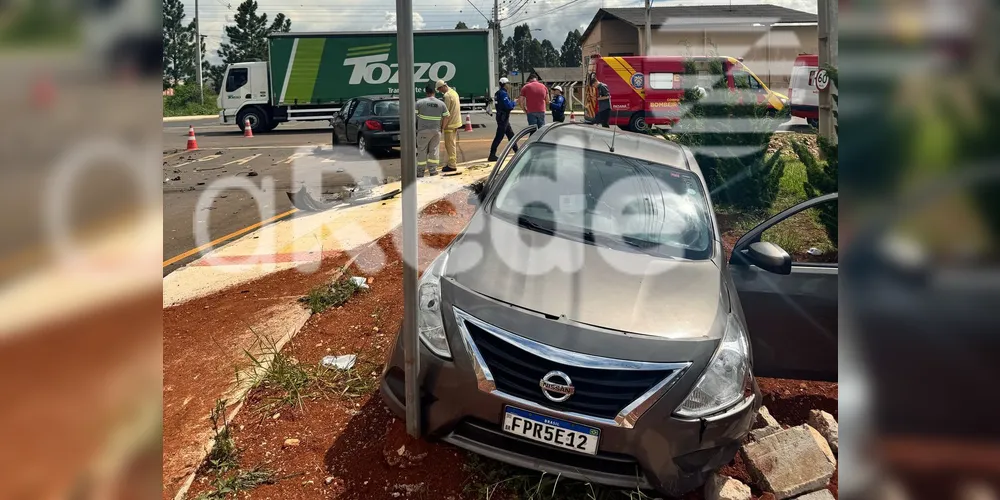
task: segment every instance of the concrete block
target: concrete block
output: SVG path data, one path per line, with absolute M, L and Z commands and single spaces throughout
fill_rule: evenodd
M 826 456 L 827 456 L 828 460 L 836 466 L 837 461 L 836 456 L 823 436 L 814 428 L 807 424 L 803 424 L 810 432 L 817 444 Z
M 817 491 L 809 493 L 797 497 L 793 500 L 837 500 L 830 491 L 826 489 L 822 489 Z
M 825 487 L 835 471 L 835 465 L 817 442 L 809 426 L 803 425 L 781 431 L 762 438 L 758 441 L 750 442 L 741 447 L 741 454 L 749 472 L 761 489 L 773 493 L 777 500 L 790 498 Z
M 834 454 L 838 452 L 838 440 L 839 438 L 838 423 L 830 413 L 815 409 L 810 411 L 808 420 L 808 424 L 817 430 L 827 441 Z
M 705 484 L 705 500 L 752 500 L 752 495 L 751 490 L 748 486 L 737 480 L 729 477 L 717 474 L 713 474 Z
M 774 417 L 770 413 L 766 406 L 761 406 L 757 413 L 756 418 L 752 427 L 753 429 L 768 428 L 774 428 L 781 429 L 780 425 Z

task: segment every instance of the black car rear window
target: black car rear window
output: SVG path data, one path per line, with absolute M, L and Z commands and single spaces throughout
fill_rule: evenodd
M 536 143 L 530 145 L 507 170 L 490 209 L 492 214 L 529 229 L 599 245 L 660 256 L 702 260 L 712 257 L 713 232 L 707 197 L 697 176 L 690 171 L 609 153 L 564 146 Z
M 376 101 L 373 114 L 376 116 L 399 116 L 399 100 L 392 100 L 390 101 Z

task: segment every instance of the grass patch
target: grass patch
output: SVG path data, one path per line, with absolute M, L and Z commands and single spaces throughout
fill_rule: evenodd
M 225 416 L 226 400 L 217 400 L 215 406 L 211 412 L 209 418 L 212 424 L 214 435 L 214 444 L 205 462 L 202 466 L 202 471 L 207 474 L 214 474 L 209 491 L 201 493 L 196 499 L 201 500 L 219 500 L 236 496 L 241 492 L 248 491 L 262 484 L 271 484 L 276 481 L 273 472 L 259 467 L 248 470 L 241 470 L 239 462 L 240 451 L 230 433 L 230 425 Z
M 214 102 L 207 102 L 207 95 L 205 104 L 192 102 L 177 106 L 168 106 L 165 99 L 163 110 L 163 117 L 187 116 L 218 115 L 219 109 Z
M 227 475 L 219 474 L 212 482 L 212 489 L 199 495 L 196 500 L 219 500 L 238 497 L 240 493 L 248 491 L 265 484 L 274 484 L 277 480 L 273 471 L 259 467 L 248 470 L 239 470 L 232 474 Z
M 329 368 L 319 365 L 306 365 L 278 349 L 274 341 L 258 335 L 254 348 L 261 350 L 260 354 L 254 354 L 248 350 L 244 352 L 252 364 L 251 372 L 255 378 L 252 383 L 252 388 L 261 390 L 261 405 L 256 409 L 264 415 L 282 407 L 297 407 L 304 410 L 304 400 L 334 395 L 338 397 L 354 398 L 368 395 L 378 387 L 377 377 L 370 376 L 372 372 L 378 373 L 379 367 L 374 363 L 358 360 L 351 369 L 343 370 Z
M 802 162 L 789 158 L 785 160 L 785 170 L 783 175 L 779 182 L 779 193 L 774 203 L 769 210 L 769 214 L 773 215 L 804 201 L 807 199 L 803 185 L 807 180 L 805 165 Z
M 305 303 L 309 308 L 313 314 L 321 313 L 328 309 L 340 306 L 348 301 L 360 288 L 357 284 L 352 281 L 346 272 L 341 272 L 341 278 L 330 284 L 322 285 L 311 290 L 308 295 L 299 299 L 299 302 Z
M 638 489 L 626 489 L 610 487 L 564 478 L 558 475 L 537 472 L 518 468 L 470 453 L 469 452 L 465 467 L 470 474 L 470 480 L 465 486 L 465 492 L 475 497 L 490 500 L 498 498 L 516 498 L 528 500 L 560 500 L 568 498 L 594 500 L 651 500 L 657 497 Z

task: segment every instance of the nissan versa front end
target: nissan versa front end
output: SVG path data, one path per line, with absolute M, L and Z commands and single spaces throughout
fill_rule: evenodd
M 470 224 L 426 270 L 420 280 L 418 321 L 422 432 L 455 445 L 504 462 L 577 479 L 631 488 L 652 488 L 678 495 L 702 485 L 710 473 L 730 461 L 748 432 L 761 398 L 752 374 L 750 345 L 738 296 L 728 270 L 704 180 L 691 153 L 678 145 L 654 138 L 576 124 L 558 124 L 536 130 L 519 153 L 491 174 Z M 382 398 L 397 415 L 405 415 L 402 342 L 398 338 L 381 380 Z

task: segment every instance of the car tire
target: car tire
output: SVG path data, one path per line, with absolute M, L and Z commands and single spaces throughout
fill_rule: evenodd
M 641 133 L 647 133 L 650 131 L 650 127 L 646 121 L 644 113 L 639 112 L 632 115 L 629 122 L 628 129 L 631 131 Z
M 819 123 L 818 119 L 811 118 L 807 118 L 807 124 L 811 127 L 817 129 L 818 129 L 819 125 Z
M 256 107 L 252 107 L 242 110 L 237 116 L 237 122 L 236 124 L 240 131 L 244 131 L 244 127 L 247 119 L 250 120 L 251 129 L 253 133 L 258 133 L 267 131 L 268 121 L 263 111 Z
M 338 145 L 340 141 L 337 132 L 335 128 L 332 128 L 331 135 L 331 144 L 334 145 Z
M 364 135 L 359 133 L 357 142 L 358 150 L 359 155 L 363 157 L 367 156 L 372 153 L 370 153 L 370 149 L 367 141 Z

